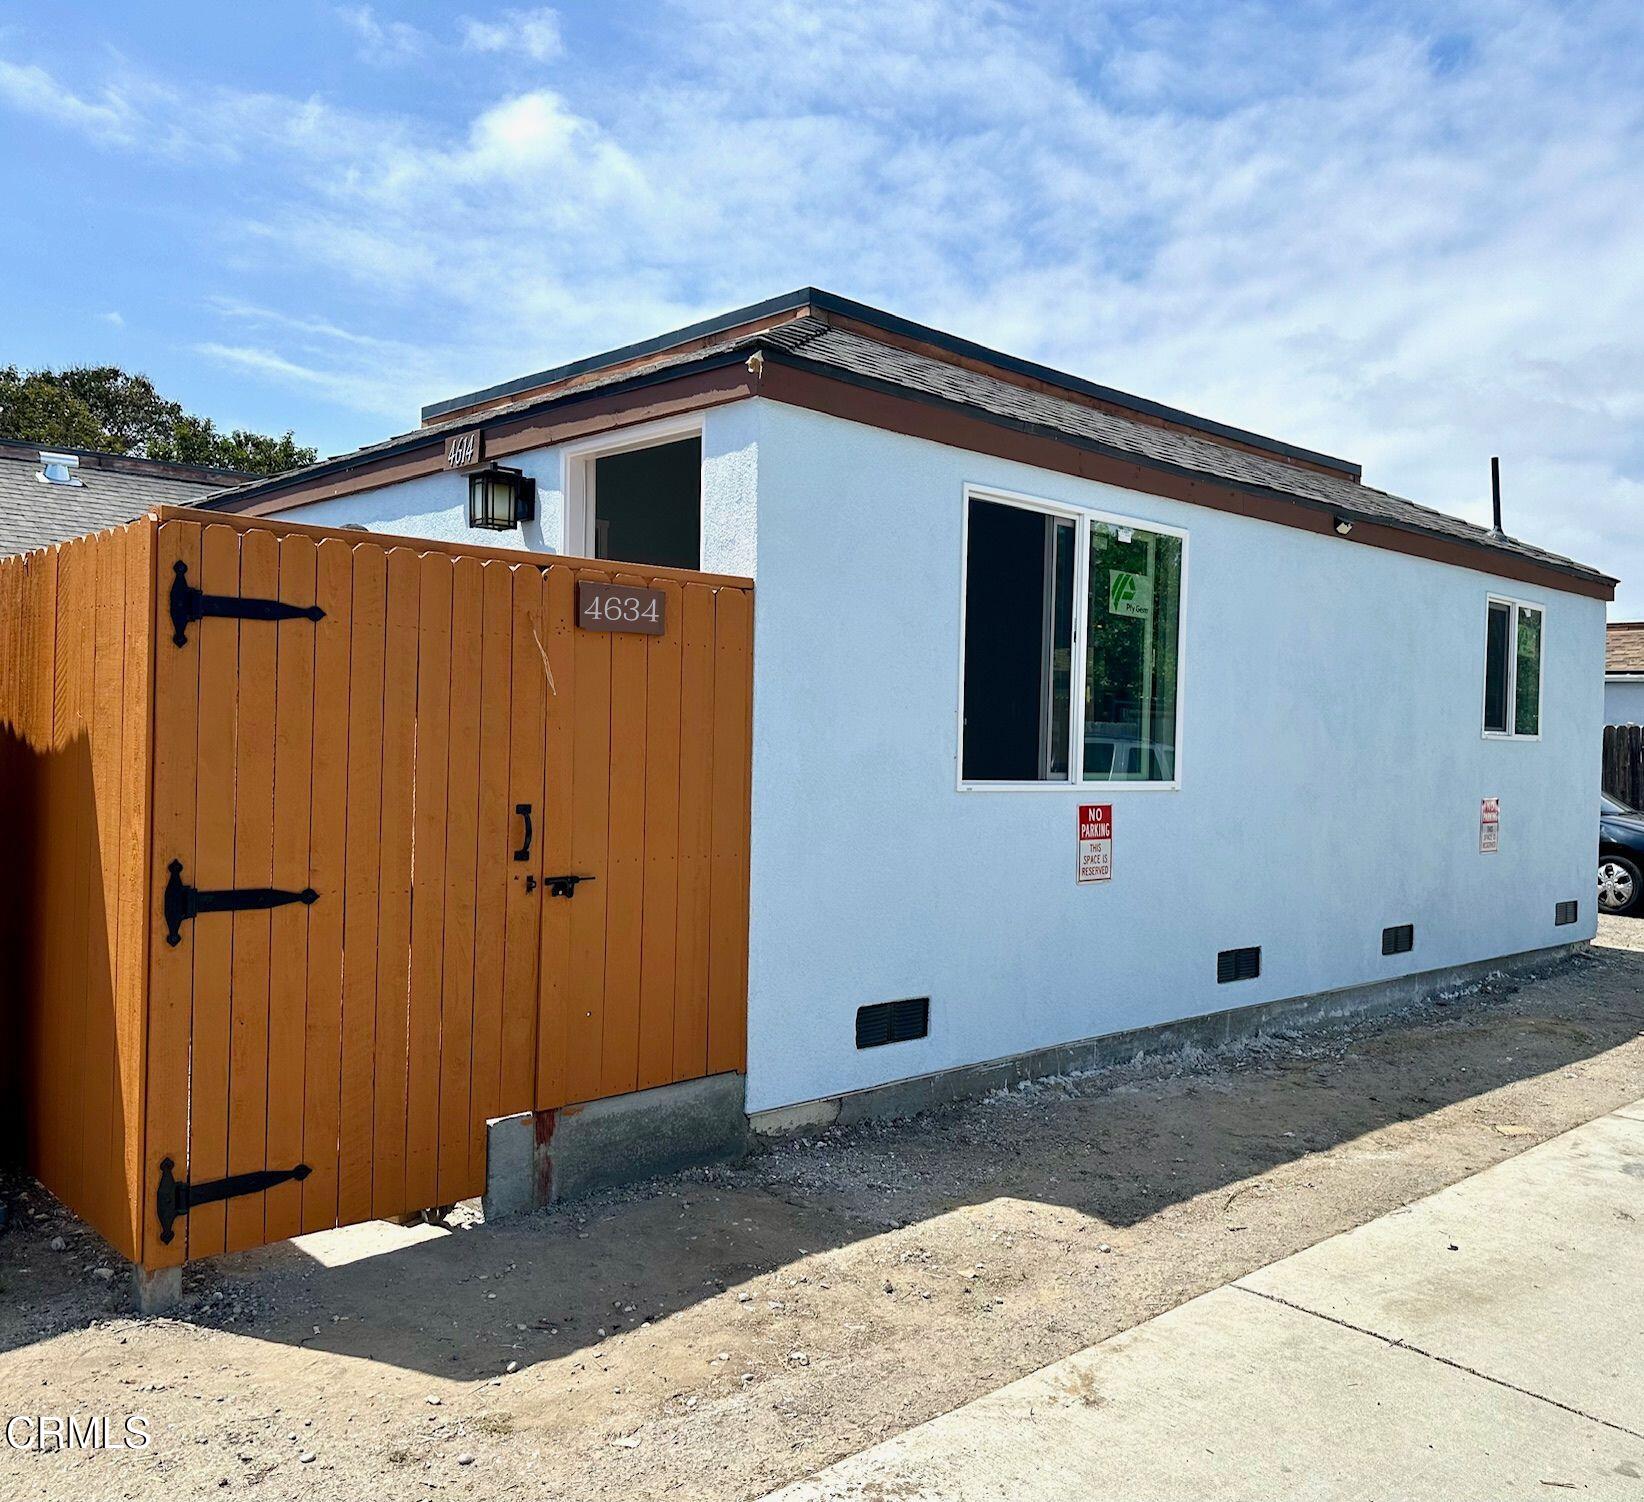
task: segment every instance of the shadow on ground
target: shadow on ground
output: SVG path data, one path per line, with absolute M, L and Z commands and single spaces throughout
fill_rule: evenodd
M 1243 1184 L 1272 1168 L 1600 1055 L 1638 1036 L 1644 1012 L 1644 953 L 1607 947 L 1570 959 L 1546 977 L 1521 985 L 1508 982 L 1380 1019 L 1327 1026 L 1202 1058 L 1114 1069 L 1070 1083 L 1041 1084 L 902 1122 L 866 1125 L 763 1151 L 738 1168 L 691 1174 L 513 1222 L 456 1231 L 369 1226 L 221 1259 L 191 1271 L 184 1320 L 265 1340 L 357 1357 L 461 1380 L 575 1354 L 618 1332 L 663 1318 L 806 1256 L 940 1217 L 958 1207 L 1005 1199 L 1066 1207 L 1117 1233 L 1186 1200 L 1227 1191 L 1231 1219 Z M 375 1246 L 378 1253 L 330 1266 L 315 1260 L 317 1247 L 330 1262 Z M 19 1241 L 0 1242 L 0 1281 Z M 1502 1138 L 1500 1157 L 1530 1144 Z M 0 1349 L 21 1343 L 8 1337 L 0 1314 Z

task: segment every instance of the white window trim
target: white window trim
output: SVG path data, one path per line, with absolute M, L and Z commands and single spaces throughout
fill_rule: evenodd
M 1180 791 L 1182 785 L 1187 669 L 1186 610 L 1189 586 L 1190 532 L 1146 517 L 1111 512 L 979 484 L 966 483 L 962 488 L 959 606 L 958 675 L 956 688 L 954 765 L 957 791 L 964 793 L 1014 792 L 1080 794 L 1086 799 L 1115 792 L 1151 793 Z M 966 780 L 963 773 L 965 657 L 970 514 L 973 500 L 993 502 L 1073 521 L 1076 529 L 1072 653 L 1070 675 L 1069 776 L 1064 780 L 1014 782 Z M 1177 653 L 1174 778 L 1169 781 L 1083 781 L 1085 644 L 1091 526 L 1100 522 L 1180 538 L 1182 547 Z
M 561 449 L 564 504 L 562 550 L 567 556 L 593 558 L 595 521 L 594 462 L 602 457 L 665 444 L 703 435 L 703 419 L 698 413 L 641 424 L 569 443 Z M 703 544 L 699 519 L 699 562 Z
M 1544 705 L 1546 671 L 1547 615 L 1545 604 L 1540 601 L 1523 599 L 1492 592 L 1486 599 L 1486 648 L 1481 676 L 1481 738 L 1491 741 L 1516 741 L 1528 743 L 1539 741 Z M 1516 732 L 1516 697 L 1518 612 L 1520 608 L 1537 611 L 1541 621 L 1541 671 L 1537 686 L 1537 731 L 1531 735 Z M 1503 732 L 1484 728 L 1488 693 L 1488 640 L 1490 604 L 1502 604 L 1512 607 L 1507 655 L 1508 675 L 1506 702 L 1509 728 Z

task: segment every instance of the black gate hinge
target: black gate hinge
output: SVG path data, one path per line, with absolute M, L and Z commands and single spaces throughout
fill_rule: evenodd
M 324 618 L 325 611 L 317 606 L 297 606 L 276 600 L 207 594 L 187 583 L 187 563 L 179 559 L 174 564 L 175 579 L 170 591 L 169 608 L 174 627 L 173 641 L 179 648 L 187 644 L 187 625 L 211 616 L 267 621 L 301 618 L 316 622 Z
M 181 924 L 203 913 L 264 910 L 299 902 L 311 906 L 320 896 L 312 887 L 294 891 L 269 888 L 198 889 L 182 882 L 183 863 L 174 859 L 168 865 L 169 878 L 163 894 L 163 909 L 167 932 L 166 944 L 173 947 L 180 943 Z
M 264 1191 L 287 1181 L 303 1181 L 311 1172 L 309 1165 L 301 1163 L 290 1169 L 258 1170 L 196 1184 L 174 1178 L 174 1160 L 167 1156 L 160 1164 L 161 1177 L 156 1193 L 156 1213 L 161 1227 L 160 1242 L 167 1245 L 174 1239 L 174 1222 L 197 1206 Z

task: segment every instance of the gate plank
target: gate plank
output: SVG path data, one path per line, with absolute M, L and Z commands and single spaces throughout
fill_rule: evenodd
M 527 892 L 527 878 L 542 875 L 541 850 L 534 835 L 529 857 L 524 862 L 511 859 L 512 851 L 480 852 L 480 859 L 506 860 L 508 888 L 504 965 L 499 1101 L 501 1115 L 530 1109 L 533 1103 L 538 1001 L 537 972 L 543 890 L 539 882 Z M 546 689 L 542 570 L 532 564 L 513 569 L 512 595 L 509 805 L 529 803 L 535 830 L 540 828 L 543 811 L 543 705 Z M 516 839 L 523 836 L 523 819 L 516 815 L 510 827 Z
M 126 532 L 120 529 L 97 536 L 90 544 L 97 569 L 91 606 L 95 613 L 94 674 L 89 726 L 93 784 L 88 940 L 88 1082 L 84 1168 L 89 1202 L 97 1207 L 94 1221 L 128 1258 L 132 1255 L 130 1244 L 119 1244 L 129 1225 L 121 1191 L 125 1119 L 119 1087 L 121 1034 L 117 1019 L 119 934 L 123 915 L 120 897 L 121 801 L 123 792 L 120 761 L 124 699 L 125 572 Z M 141 811 L 133 807 L 129 816 L 139 819 Z
M 411 931 L 403 1209 L 417 1210 L 438 1204 L 438 1170 L 442 954 L 448 824 L 447 787 L 450 717 L 453 561 L 432 552 L 419 559 L 420 597 L 417 655 L 417 721 L 413 845 Z
M 159 529 L 153 564 L 152 592 L 154 656 L 152 782 L 152 850 L 144 880 L 148 883 L 149 971 L 144 1096 L 146 1103 L 142 1188 L 143 1264 L 154 1268 L 182 1264 L 187 1244 L 186 1234 L 178 1233 L 169 1245 L 161 1245 L 153 1210 L 162 1160 L 170 1157 L 184 1174 L 188 1169 L 189 1071 L 195 936 L 193 923 L 184 925 L 179 946 L 164 943 L 162 898 L 170 859 L 180 860 L 188 873 L 196 870 L 195 852 L 200 654 L 197 635 L 183 649 L 174 646 L 167 602 L 175 562 L 185 562 L 191 578 L 201 577 L 202 526 L 195 522 L 166 522 Z
M 723 588 L 716 593 L 713 797 L 713 847 L 710 935 L 708 1070 L 711 1074 L 745 1068 L 751 703 L 751 600 L 744 590 Z
M 310 868 L 312 767 L 314 728 L 315 625 L 295 620 L 279 625 L 276 646 L 273 830 L 273 880 L 275 886 L 293 891 L 316 885 Z M 268 1058 L 267 1166 L 285 1170 L 302 1161 L 306 1062 L 308 945 L 313 908 L 295 903 L 270 914 Z M 317 554 L 313 540 L 293 533 L 279 539 L 278 598 L 304 605 L 316 599 Z M 297 1235 L 301 1227 L 302 1184 L 289 1180 L 264 1195 L 265 1234 L 270 1243 Z M 335 888 L 320 898 L 336 907 Z
M 346 912 L 346 836 L 351 702 L 350 667 L 353 630 L 353 546 L 339 539 L 325 539 L 316 548 L 315 601 L 326 614 L 314 627 L 314 680 L 308 860 L 309 882 L 321 897 L 310 909 L 306 966 L 305 1046 L 301 1161 L 309 1165 L 311 1173 L 301 1185 L 301 1225 L 304 1232 L 328 1228 L 338 1221 L 343 944 Z
M 383 754 L 378 899 L 378 972 L 376 997 L 373 1176 L 373 1213 L 379 1217 L 403 1213 L 409 1018 L 412 852 L 414 821 L 420 560 L 410 548 L 395 548 L 388 551 L 383 710 Z
M 120 1066 L 117 1082 L 124 1115 L 124 1138 L 121 1169 L 132 1259 L 143 1259 L 149 1202 L 145 1193 L 144 1143 L 149 1120 L 143 1078 L 148 1055 L 149 943 L 146 897 L 152 866 L 153 806 L 151 792 L 154 634 L 151 605 L 158 526 L 146 518 L 128 530 L 124 562 L 122 648 L 122 730 L 120 751 L 121 807 L 119 843 L 119 930 L 117 1026 L 120 1043 Z
M 468 1137 L 468 1179 L 475 1185 L 484 1184 L 486 1120 L 499 1114 L 505 954 L 510 853 L 518 824 L 509 795 L 510 709 L 512 686 L 512 565 L 489 561 L 483 567 L 483 601 L 478 802 L 474 887 L 471 1080 Z
M 643 928 L 638 1037 L 637 1087 L 644 1090 L 675 1080 L 673 1053 L 679 870 L 679 790 L 681 759 L 682 598 L 679 586 L 671 580 L 652 581 L 663 593 L 665 617 L 671 628 L 661 637 L 648 639 L 645 780 Z
M 264 888 L 273 885 L 273 832 L 275 692 L 279 627 L 263 621 L 241 625 L 239 638 L 234 870 L 233 887 Z M 238 1174 L 267 1168 L 269 993 L 271 915 L 267 910 L 232 913 L 232 963 L 228 1173 Z M 241 540 L 240 593 L 251 598 L 274 598 L 278 592 L 278 543 L 272 532 L 246 533 Z M 263 1194 L 238 1196 L 227 1202 L 226 1251 L 240 1250 L 263 1243 L 265 1224 Z
M 611 633 L 579 629 L 574 632 L 575 695 L 572 757 L 575 792 L 571 826 L 571 871 L 595 878 L 578 886 L 571 902 L 568 1030 L 567 1093 L 573 1103 L 593 1099 L 601 1093 L 604 1016 L 611 699 Z M 609 582 L 609 573 L 578 570 L 578 581 Z
M 225 888 L 234 885 L 235 791 L 235 744 L 238 710 L 237 684 L 239 621 L 230 617 L 209 617 L 188 627 L 189 643 L 197 640 L 200 665 L 198 718 L 196 859 L 182 879 L 198 888 Z M 211 1180 L 226 1175 L 228 1159 L 233 918 L 210 914 L 182 925 L 193 941 L 194 974 L 188 1170 L 191 1180 Z M 239 534 L 226 526 L 211 525 L 203 532 L 197 586 L 211 594 L 240 594 Z M 221 1253 L 226 1243 L 226 1206 L 220 1203 L 202 1206 L 187 1217 L 189 1257 L 196 1258 Z
M 642 922 L 645 881 L 647 654 L 653 637 L 625 632 L 610 634 L 611 682 L 605 987 L 599 1092 L 605 1097 L 635 1090 L 638 1073 Z M 615 583 L 647 588 L 649 580 L 632 572 L 617 572 Z
M 714 593 L 708 586 L 688 585 L 683 588 L 682 632 L 678 890 L 673 1052 L 674 1079 L 702 1076 L 707 1070 L 709 971 L 710 859 L 712 844 L 712 781 L 714 713 Z
M 548 625 L 547 647 L 553 681 L 545 709 L 545 783 L 541 834 L 543 871 L 549 874 L 574 871 L 571 834 L 574 804 L 573 747 L 575 692 L 575 575 L 572 569 L 557 565 L 548 571 L 545 582 L 545 613 Z M 538 1037 L 535 1096 L 535 1109 L 547 1110 L 567 1103 L 567 1066 L 571 993 L 568 983 L 573 902 L 545 898 L 541 916 Z
M 347 788 L 338 1188 L 338 1222 L 346 1225 L 371 1217 L 372 1208 L 378 900 L 382 772 L 386 555 L 380 545 L 354 545 Z
M 480 817 L 481 775 L 486 775 L 489 801 L 500 809 L 506 798 L 506 775 L 487 766 L 482 728 L 482 697 L 492 724 L 491 738 L 505 734 L 507 712 L 491 709 L 492 695 L 506 691 L 506 673 L 499 684 L 491 660 L 499 654 L 483 638 L 484 621 L 500 588 L 500 607 L 508 600 L 506 567 L 460 558 L 453 566 L 445 888 L 445 934 L 442 948 L 441 1015 L 437 1193 L 435 1203 L 447 1204 L 476 1193 L 484 1183 L 485 1147 L 483 1120 L 476 1127 L 473 1083 L 477 1056 L 476 977 L 482 970 L 476 950 L 476 840 Z M 500 1006 L 493 1011 L 499 1030 L 494 1039 L 500 1039 Z M 497 1078 L 493 1051 L 490 1079 Z

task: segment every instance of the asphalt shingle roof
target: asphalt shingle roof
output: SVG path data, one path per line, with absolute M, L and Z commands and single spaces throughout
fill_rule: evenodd
M 1005 380 L 830 327 L 812 319 L 801 319 L 758 337 L 809 362 L 1101 445 L 1122 454 L 1329 505 L 1351 519 L 1375 520 L 1508 553 L 1600 579 L 1604 575 L 1564 557 L 1353 480 L 1239 449 L 1192 433 L 1129 419 L 1085 404 L 1028 389 Z
M 924 399 L 950 403 L 1016 425 L 1024 425 L 1127 457 L 1328 507 L 1349 519 L 1373 521 L 1537 562 L 1593 581 L 1607 580 L 1601 572 L 1554 553 L 1354 480 L 1240 448 L 1189 431 L 1134 419 L 836 327 L 815 316 L 801 316 L 773 328 L 737 336 L 687 351 L 660 352 L 655 359 L 604 374 L 594 373 L 557 392 L 529 395 L 435 423 L 265 482 L 254 482 L 222 497 L 276 490 L 314 470 L 334 472 L 454 431 L 495 423 L 606 388 L 759 348 L 841 378 L 874 383 Z
M 38 451 L 9 445 L 0 454 L 0 554 L 20 553 L 130 522 L 157 504 L 193 505 L 235 482 L 232 474 L 208 481 L 83 463 L 73 472 L 80 485 L 55 485 L 38 479 L 41 468 Z

